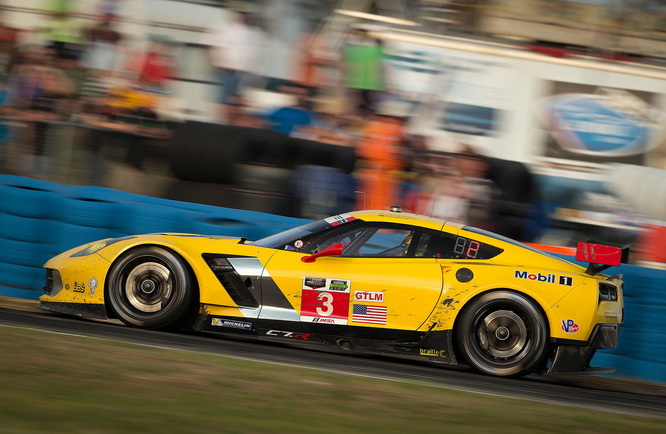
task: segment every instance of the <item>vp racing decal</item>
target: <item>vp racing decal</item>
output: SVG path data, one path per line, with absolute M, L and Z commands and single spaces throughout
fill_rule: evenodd
M 577 324 L 575 320 L 571 319 L 561 320 L 561 329 L 566 333 L 576 333 L 578 332 L 580 328 L 579 324 Z

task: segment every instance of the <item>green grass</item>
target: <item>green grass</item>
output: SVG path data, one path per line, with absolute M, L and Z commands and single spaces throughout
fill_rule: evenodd
M 0 327 L 0 432 L 5 433 L 116 433 L 124 432 L 199 433 L 339 433 L 358 432 L 413 433 L 421 432 L 474 433 L 636 433 L 663 432 L 664 419 L 630 416 L 542 403 L 459 392 L 425 385 L 376 380 L 285 366 L 251 362 L 211 355 L 204 355 L 10 327 Z

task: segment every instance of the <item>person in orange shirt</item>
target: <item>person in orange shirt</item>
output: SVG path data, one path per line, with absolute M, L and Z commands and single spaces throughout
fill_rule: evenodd
M 393 205 L 397 205 L 400 181 L 400 173 L 406 166 L 406 159 L 404 153 L 405 130 L 404 132 L 406 112 L 399 102 L 385 102 L 375 114 L 364 130 L 357 146 L 357 157 L 360 163 L 357 175 L 361 192 L 357 199 L 356 209 L 388 209 Z
M 294 52 L 294 58 L 293 62 L 295 73 L 295 82 L 308 89 L 309 93 L 309 97 L 321 96 L 325 87 L 330 87 L 334 86 L 332 74 L 332 70 L 337 67 L 336 55 L 333 49 L 327 46 L 326 41 L 317 37 L 317 34 L 303 33 L 297 40 Z

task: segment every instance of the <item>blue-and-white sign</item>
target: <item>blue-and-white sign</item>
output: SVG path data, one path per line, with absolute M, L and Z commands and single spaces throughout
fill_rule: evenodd
M 538 112 L 542 121 L 563 149 L 575 153 L 602 156 L 626 156 L 644 153 L 658 144 L 659 133 L 661 125 L 655 117 L 656 109 L 639 100 L 629 93 L 617 92 L 606 94 L 586 94 L 582 93 L 562 94 L 546 98 L 540 101 Z M 662 117 L 660 112 L 658 118 Z

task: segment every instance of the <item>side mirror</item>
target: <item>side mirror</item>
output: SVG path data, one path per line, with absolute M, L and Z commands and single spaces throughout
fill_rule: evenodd
M 336 243 L 314 254 L 307 256 L 302 257 L 301 261 L 306 263 L 315 262 L 316 258 L 326 256 L 341 256 L 343 252 L 343 243 Z

